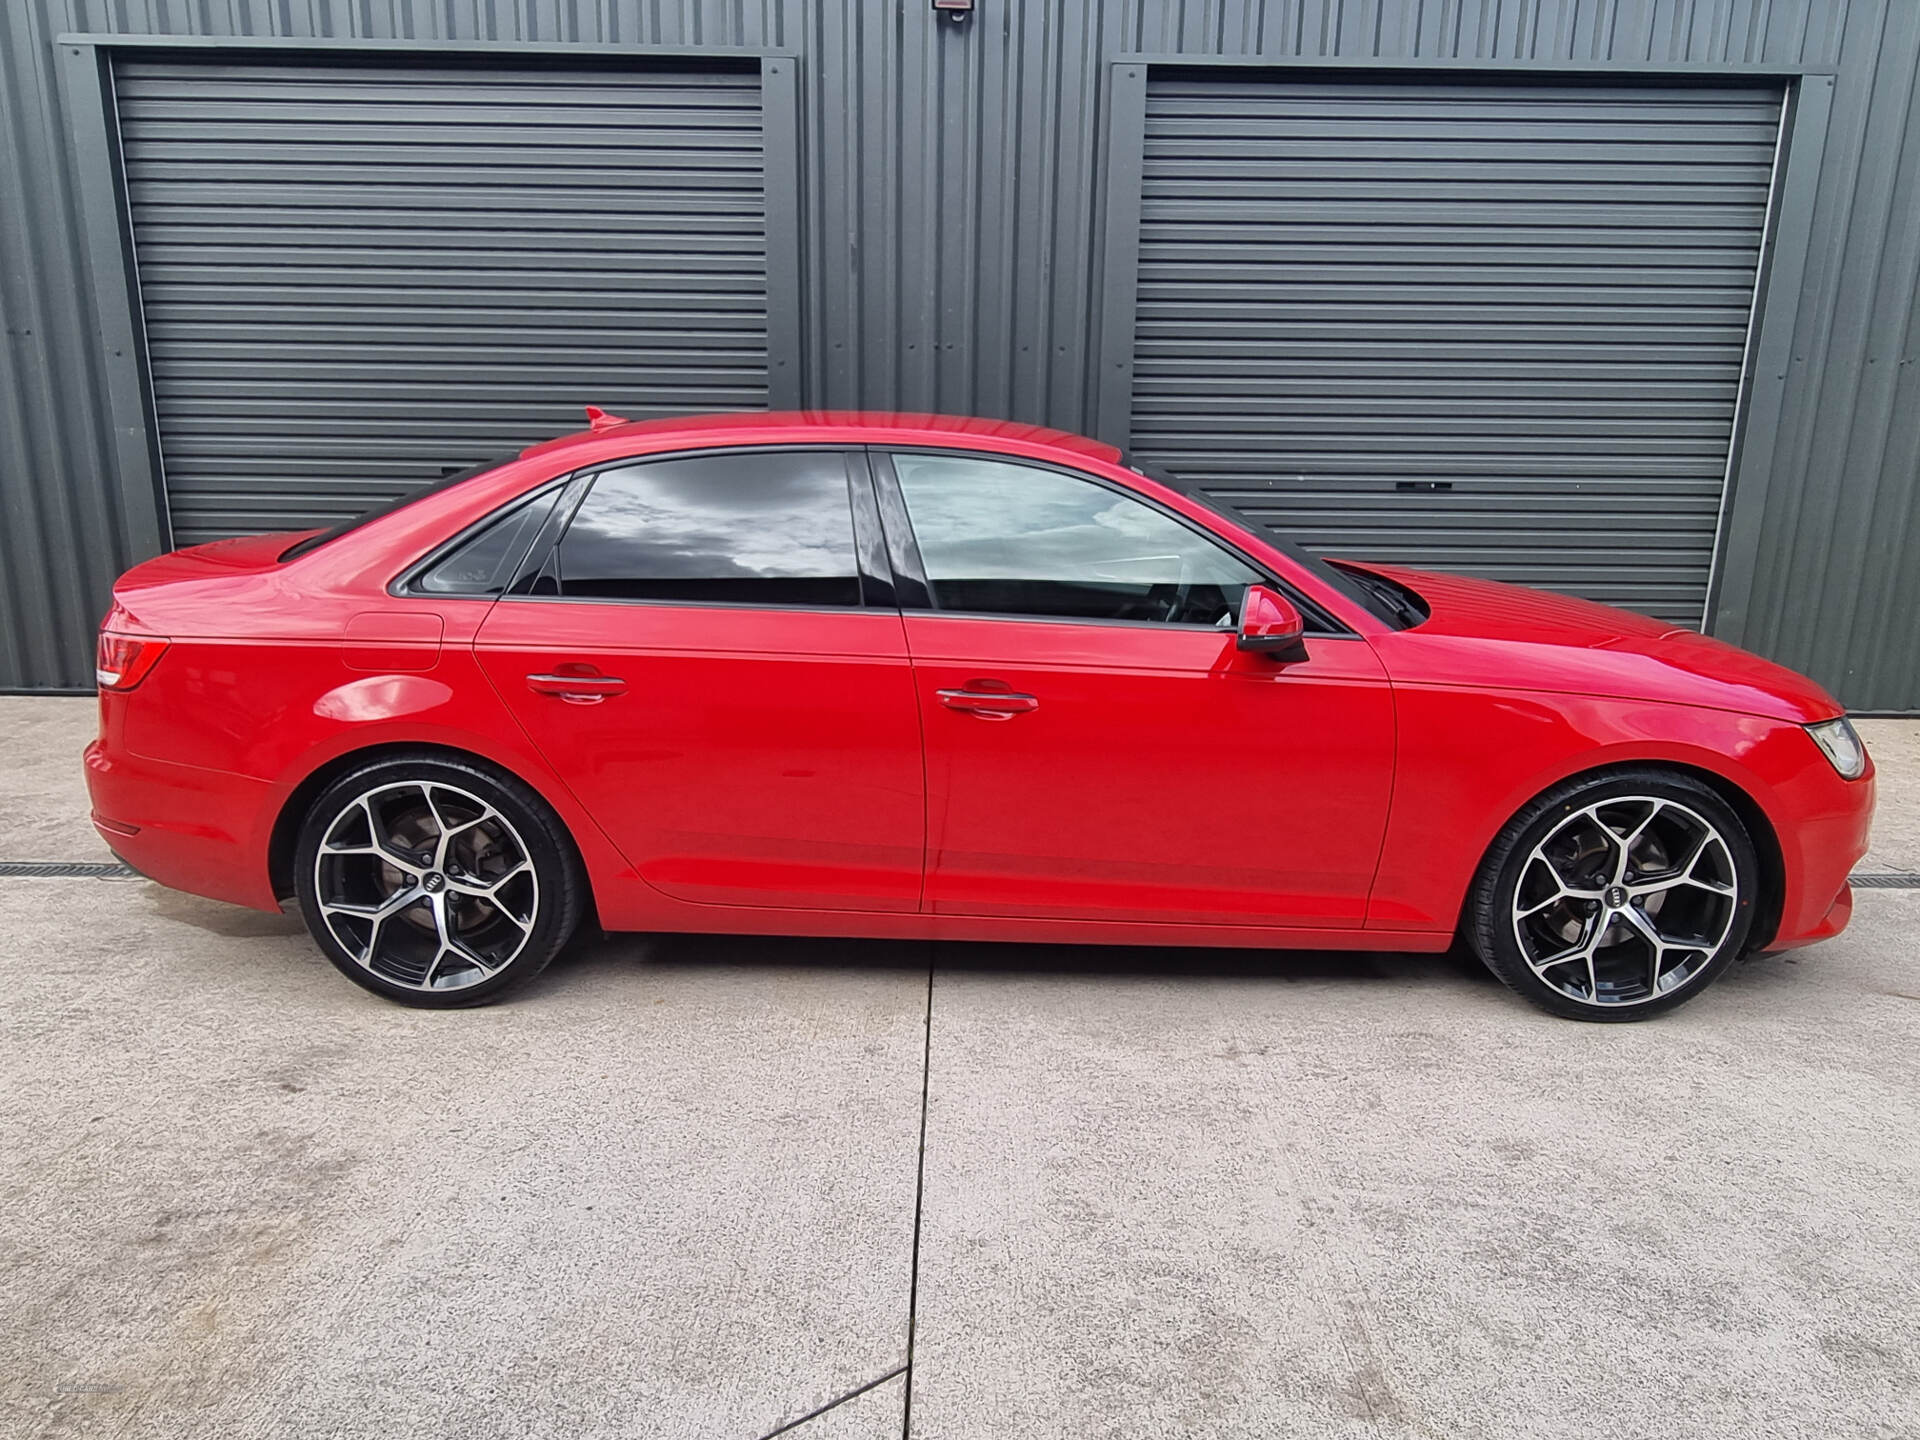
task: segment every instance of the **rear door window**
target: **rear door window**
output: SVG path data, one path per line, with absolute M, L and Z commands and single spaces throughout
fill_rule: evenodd
M 598 473 L 556 550 L 550 568 L 553 592 L 564 598 L 779 607 L 802 606 L 855 607 L 861 603 L 846 459 L 840 452 L 767 452 L 666 458 L 635 463 Z

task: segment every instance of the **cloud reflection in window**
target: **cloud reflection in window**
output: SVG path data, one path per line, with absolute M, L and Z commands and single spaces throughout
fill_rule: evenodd
M 564 595 L 743 603 L 857 605 L 859 593 L 844 461 L 838 453 L 774 452 L 768 454 L 705 456 L 646 462 L 600 474 L 566 534 L 559 558 Z

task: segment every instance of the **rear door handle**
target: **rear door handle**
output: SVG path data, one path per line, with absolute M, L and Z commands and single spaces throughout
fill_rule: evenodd
M 571 703 L 582 704 L 597 703 L 605 698 L 622 694 L 627 690 L 626 682 L 618 677 L 594 675 L 572 675 L 541 673 L 526 675 L 527 686 L 533 693 L 555 696 Z
M 966 689 L 944 689 L 936 692 L 940 702 L 948 708 L 992 720 L 1005 720 L 1037 710 L 1040 701 L 1033 695 L 1007 691 L 986 691 Z

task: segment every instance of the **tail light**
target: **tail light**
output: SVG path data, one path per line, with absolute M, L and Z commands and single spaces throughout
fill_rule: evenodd
M 125 634 L 102 630 L 98 638 L 96 678 L 101 690 L 130 691 L 141 682 L 160 659 L 170 643 L 166 638 Z

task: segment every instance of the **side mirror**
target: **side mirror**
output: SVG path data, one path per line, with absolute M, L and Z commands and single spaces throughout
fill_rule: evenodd
M 1303 618 L 1295 606 L 1282 595 L 1263 585 L 1250 585 L 1245 592 L 1238 630 L 1237 646 L 1240 650 L 1265 652 L 1282 661 L 1298 661 L 1307 659 Z

